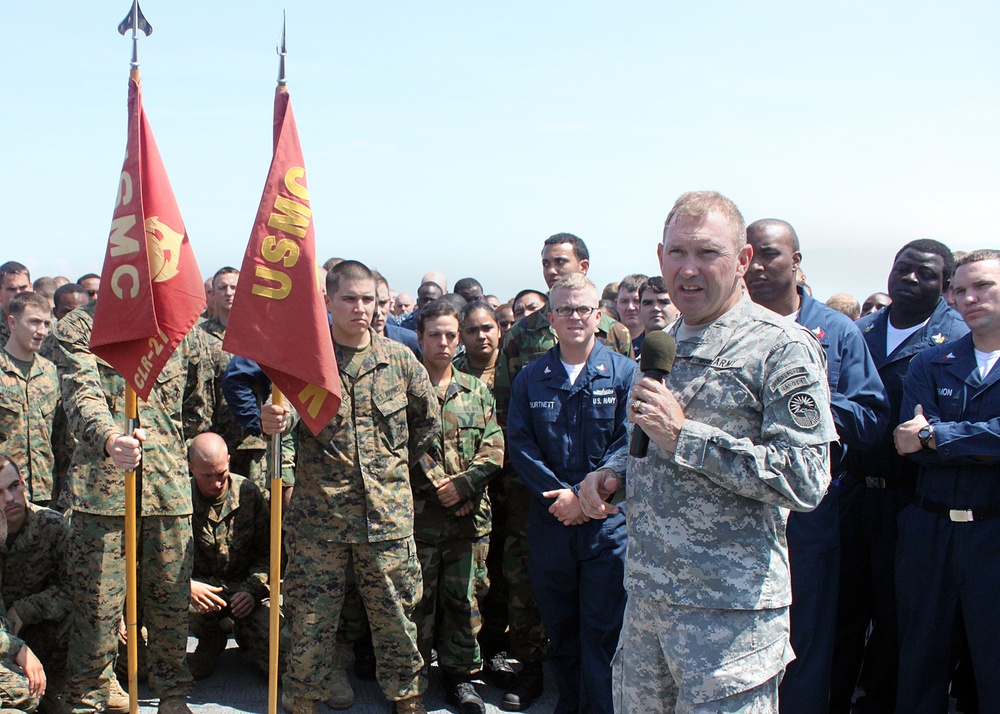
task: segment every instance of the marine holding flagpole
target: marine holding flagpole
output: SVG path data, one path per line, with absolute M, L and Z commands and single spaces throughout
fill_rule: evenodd
M 118 31 L 132 30 L 133 48 L 129 87 L 128 138 L 98 299 L 65 317 L 56 332 L 58 369 L 69 428 L 78 441 L 69 470 L 67 488 L 73 514 L 66 583 L 74 611 L 63 706 L 64 713 L 137 710 L 135 660 L 139 615 L 148 632 L 149 686 L 162 714 L 189 713 L 185 697 L 193 682 L 185 662 L 190 578 L 192 569 L 191 493 L 183 442 L 209 426 L 210 411 L 200 342 L 189 333 L 205 303 L 201 276 L 143 108 L 137 57 L 137 32 L 152 33 L 136 1 Z M 130 652 L 130 701 L 126 707 L 113 669 L 126 594 L 126 580 L 131 588 L 127 618 Z

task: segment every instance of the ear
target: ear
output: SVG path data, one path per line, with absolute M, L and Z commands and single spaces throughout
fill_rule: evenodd
M 584 259 L 579 262 L 582 275 L 586 275 L 589 269 L 589 259 Z
M 747 271 L 753 256 L 753 247 L 748 243 L 741 248 L 737 256 L 737 261 L 736 272 L 738 277 L 742 278 Z
M 802 254 L 798 251 L 792 252 L 792 264 L 793 272 L 798 269 L 802 259 Z

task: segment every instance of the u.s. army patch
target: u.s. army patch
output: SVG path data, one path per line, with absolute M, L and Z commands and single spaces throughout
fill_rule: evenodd
M 789 400 L 788 409 L 790 414 L 794 422 L 799 426 L 803 428 L 814 428 L 821 422 L 821 416 L 814 398 L 809 393 L 801 393 L 793 395 Z

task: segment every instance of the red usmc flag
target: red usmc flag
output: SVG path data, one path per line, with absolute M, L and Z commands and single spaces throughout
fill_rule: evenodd
M 141 89 L 136 78 L 129 80 L 129 112 L 127 150 L 119 182 L 113 220 L 102 275 L 90 344 L 93 352 L 112 365 L 134 389 L 139 397 L 146 400 L 158 374 L 205 307 L 205 294 L 201 276 L 178 208 L 143 108 Z
M 315 435 L 336 415 L 341 403 L 341 387 L 324 300 L 318 280 L 314 232 L 302 153 L 288 93 L 280 86 L 275 95 L 273 159 L 245 256 L 223 346 L 226 351 L 254 360 L 295 407 L 303 420 Z

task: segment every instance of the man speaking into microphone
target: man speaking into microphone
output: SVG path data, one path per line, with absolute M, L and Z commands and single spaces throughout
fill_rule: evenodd
M 636 380 L 631 395 L 629 420 L 649 437 L 648 453 L 642 458 L 630 457 L 625 447 L 583 481 L 578 493 L 584 515 L 597 520 L 619 512 L 607 500 L 624 481 L 629 544 L 624 578 L 628 599 L 613 677 L 615 712 L 778 712 L 778 685 L 786 664 L 795 657 L 789 644 L 788 608 L 791 598 L 784 509 L 808 511 L 819 503 L 829 486 L 829 443 L 837 438 L 831 415 L 823 352 L 803 329 L 748 300 L 741 284 L 752 255 L 741 213 L 729 199 L 710 191 L 681 195 L 668 215 L 658 255 L 670 297 L 683 316 L 668 329 L 677 343 L 676 361 L 665 381 L 646 376 Z

